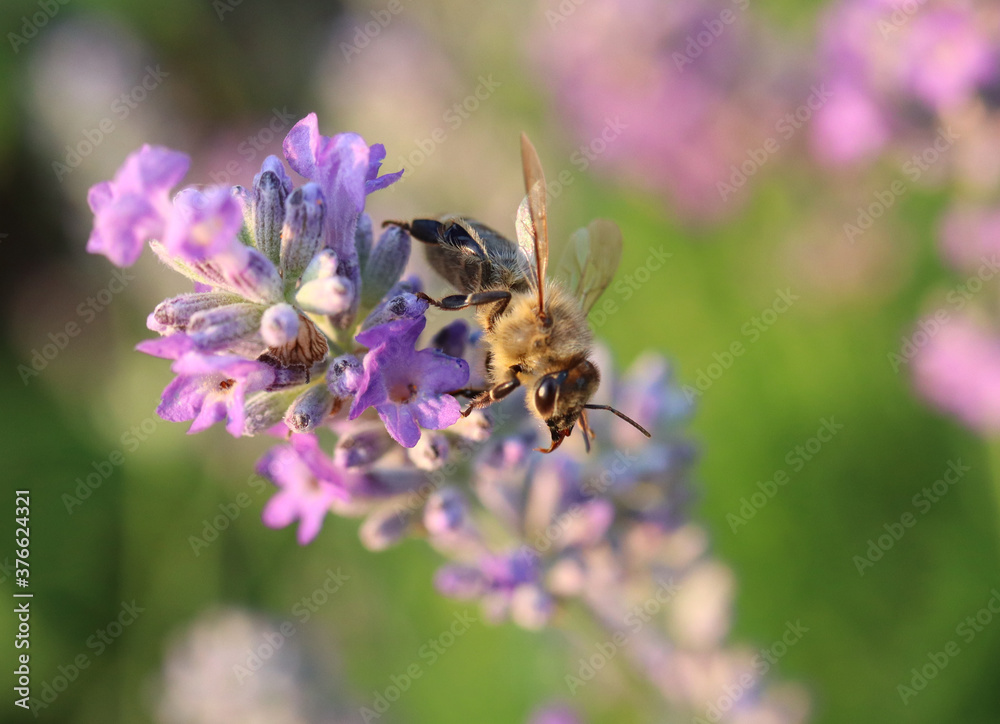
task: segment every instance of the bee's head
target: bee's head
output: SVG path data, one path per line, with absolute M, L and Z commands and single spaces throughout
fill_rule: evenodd
M 600 383 L 600 374 L 595 365 L 586 358 L 582 358 L 566 369 L 542 376 L 537 382 L 531 394 L 531 403 L 538 416 L 545 421 L 551 433 L 553 450 L 569 435 L 589 400 L 598 388 Z

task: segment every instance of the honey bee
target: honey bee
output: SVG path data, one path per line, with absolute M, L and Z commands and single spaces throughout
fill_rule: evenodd
M 413 237 L 426 244 L 426 257 L 434 269 L 461 293 L 437 300 L 423 293 L 417 294 L 433 306 L 447 310 L 458 310 L 473 306 L 485 336 L 487 389 L 453 391 L 472 400 L 462 415 L 493 404 L 521 386 L 527 387 L 526 403 L 529 411 L 546 424 L 551 434 L 551 447 L 537 450 L 547 453 L 557 449 L 579 420 L 588 452 L 592 433 L 587 418 L 587 410 L 608 410 L 649 436 L 647 430 L 611 406 L 588 403 L 600 384 L 600 373 L 590 358 L 593 337 L 586 316 L 615 274 L 623 248 L 620 230 L 612 221 L 599 219 L 575 233 L 559 267 L 568 284 L 547 279 L 548 247 L 546 184 L 538 155 L 528 138 L 521 134 L 521 151 L 526 195 L 515 216 L 516 244 L 487 226 L 472 219 L 454 215 L 403 222 L 385 222 L 406 228 Z

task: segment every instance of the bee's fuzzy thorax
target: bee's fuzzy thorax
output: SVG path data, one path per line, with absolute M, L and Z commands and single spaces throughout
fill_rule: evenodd
M 522 370 L 522 383 L 529 384 L 537 377 L 555 371 L 565 369 L 588 354 L 593 342 L 593 335 L 577 300 L 568 294 L 559 283 L 552 281 L 546 285 L 546 316 L 549 322 L 544 322 L 539 318 L 536 297 L 533 292 L 518 293 L 513 296 L 504 314 L 496 320 L 488 336 L 493 355 L 490 373 L 492 383 L 498 382 L 510 367 L 517 366 Z M 485 316 L 489 312 L 485 310 L 478 314 Z

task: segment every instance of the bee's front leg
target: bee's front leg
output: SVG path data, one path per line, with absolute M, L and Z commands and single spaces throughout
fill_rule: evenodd
M 415 296 L 426 301 L 433 306 L 450 311 L 465 309 L 470 306 L 476 306 L 487 304 L 501 303 L 500 311 L 504 310 L 512 297 L 511 292 L 506 290 L 491 290 L 465 295 L 452 295 L 436 300 L 422 292 L 418 292 Z
M 472 388 L 459 388 L 461 389 L 450 390 L 445 393 L 455 397 L 475 398 L 489 390 L 487 390 Z
M 505 381 L 493 386 L 492 388 L 483 391 L 478 395 L 472 399 L 468 407 L 463 411 L 462 416 L 468 416 L 473 410 L 486 407 L 503 398 L 508 395 L 521 384 L 516 372 L 516 368 L 511 368 L 509 378 Z

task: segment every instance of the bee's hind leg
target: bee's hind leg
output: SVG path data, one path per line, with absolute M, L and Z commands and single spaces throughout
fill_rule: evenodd
M 465 295 L 452 295 L 436 300 L 422 292 L 418 292 L 415 296 L 426 301 L 433 306 L 446 310 L 454 311 L 464 309 L 470 306 L 477 306 L 485 304 L 500 304 L 500 311 L 504 310 L 512 297 L 511 292 L 506 290 L 491 290 Z

